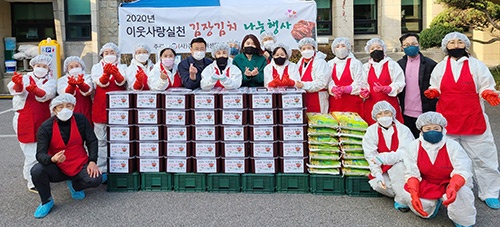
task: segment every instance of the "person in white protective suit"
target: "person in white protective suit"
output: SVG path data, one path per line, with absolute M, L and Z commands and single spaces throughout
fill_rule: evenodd
M 499 195 L 500 189 L 500 177 L 497 148 L 495 144 L 488 118 L 484 110 L 484 99 L 492 106 L 500 104 L 499 94 L 495 89 L 495 81 L 486 65 L 470 55 L 468 51 L 471 45 L 469 40 L 463 33 L 453 32 L 446 35 L 443 39 L 441 45 L 442 50 L 448 55 L 434 69 L 431 75 L 430 86 L 423 94 L 430 99 L 439 98 L 436 107 L 436 111 L 442 114 L 448 121 L 447 133 L 449 138 L 459 142 L 471 159 L 473 163 L 474 176 L 478 186 L 478 197 L 493 209 L 500 209 Z
M 410 143 L 408 151 L 404 157 L 406 185 L 403 194 L 403 200 L 410 205 L 410 209 L 417 215 L 423 218 L 432 218 L 436 216 L 441 205 L 442 204 L 447 207 L 448 217 L 454 222 L 456 226 L 471 226 L 475 224 L 476 216 L 476 210 L 474 204 L 474 195 L 472 191 L 473 184 L 472 179 L 472 162 L 458 142 L 448 138 L 446 129 L 447 121 L 440 113 L 431 111 L 420 115 L 417 119 L 416 126 L 421 132 L 419 138 Z
M 227 89 L 236 89 L 240 87 L 242 83 L 242 71 L 236 66 L 232 64 L 233 60 L 229 58 L 230 48 L 228 44 L 224 43 L 218 43 L 212 47 L 212 56 L 215 60 L 202 71 L 201 75 L 202 79 L 201 78 L 200 86 L 202 90 L 209 90 L 215 87 L 219 87 Z
M 293 87 L 296 85 L 296 81 L 300 81 L 300 76 L 298 70 L 298 66 L 294 63 L 289 61 L 289 59 L 292 54 L 292 50 L 287 46 L 282 43 L 279 43 L 274 46 L 272 54 L 272 59 L 270 63 L 265 66 L 264 71 L 264 85 L 266 88 L 287 87 Z
M 324 53 L 317 51 L 317 42 L 312 38 L 307 37 L 299 40 L 298 46 L 302 56 L 297 63 L 300 76 L 302 80 L 296 81 L 295 87 L 304 89 L 306 92 L 306 102 L 307 112 L 328 113 L 329 103 L 328 105 L 329 97 L 327 89 L 329 79 L 330 71 L 325 60 L 326 55 Z
M 327 62 L 331 75 L 329 79 L 328 90 L 330 95 L 329 100 L 329 108 L 328 112 L 338 111 L 343 112 L 355 112 L 364 117 L 363 100 L 359 95 L 360 90 L 367 87 L 363 78 L 362 63 L 351 53 L 351 45 L 347 37 L 338 37 L 332 42 L 331 49 L 335 56 L 336 57 Z
M 84 72 L 86 68 L 85 64 L 81 58 L 76 56 L 71 56 L 66 58 L 64 62 L 64 71 L 66 74 L 61 77 L 57 80 L 57 92 L 59 96 L 66 93 L 72 95 L 76 98 L 77 102 L 74 108 L 74 112 L 83 114 L 91 123 L 92 121 L 92 95 L 94 91 L 94 87 L 92 81 L 91 75 Z
M 407 204 L 402 199 L 402 194 L 404 183 L 404 169 L 403 158 L 408 149 L 408 145 L 414 138 L 409 128 L 404 125 L 395 119 L 396 111 L 392 105 L 386 101 L 380 101 L 373 106 L 372 117 L 377 123 L 370 125 L 367 129 L 362 141 L 362 145 L 365 157 L 369 164 L 370 171 L 369 180 L 370 186 L 376 191 L 389 197 L 394 197 L 394 207 L 403 212 L 409 212 Z
M 274 32 L 265 32 L 261 34 L 260 39 L 261 45 L 264 49 L 264 51 L 263 55 L 266 59 L 269 64 L 273 57 L 272 56 L 273 49 L 277 42 L 276 38 L 273 33 Z
M 176 53 L 173 48 L 168 47 L 161 50 L 158 56 L 158 60 L 149 74 L 148 82 L 151 90 L 159 91 L 163 91 L 169 88 L 183 87 L 182 80 L 178 71 L 178 66 L 175 62 Z
M 56 96 L 56 80 L 53 76 L 50 67 L 52 61 L 51 57 L 44 55 L 39 55 L 30 60 L 30 65 L 34 71 L 24 75 L 15 72 L 11 82 L 9 82 L 7 86 L 11 95 L 13 95 L 12 102 L 15 113 L 13 119 L 13 127 L 16 134 L 25 158 L 23 170 L 23 176 L 27 181 L 27 186 L 29 191 L 37 193 L 30 174 L 30 170 L 37 162 L 35 157 L 37 144 L 37 131 L 41 124 L 51 116 L 49 108 L 50 100 Z
M 126 79 L 128 83 L 128 89 L 136 91 L 146 90 L 150 90 L 149 81 L 150 72 L 153 68 L 154 65 L 150 59 L 150 48 L 145 44 L 140 43 L 135 46 L 132 60 L 126 71 Z
M 106 142 L 107 138 L 106 131 L 107 116 L 106 111 L 106 93 L 113 91 L 126 91 L 126 80 L 124 76 L 126 71 L 127 66 L 119 63 L 120 59 L 120 54 L 118 46 L 113 43 L 106 43 L 101 49 L 99 54 L 102 58 L 102 60 L 93 66 L 91 72 L 92 80 L 95 85 L 95 89 L 94 102 L 92 108 L 92 120 L 94 124 L 94 131 L 99 141 L 98 162 L 98 166 L 102 171 L 103 173 L 107 172 L 107 146 Z M 103 182 L 107 179 L 106 174 L 103 174 Z

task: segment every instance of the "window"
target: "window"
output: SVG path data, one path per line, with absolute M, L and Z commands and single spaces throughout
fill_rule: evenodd
M 332 35 L 332 13 L 331 0 L 316 0 L 317 6 L 317 34 L 320 35 Z
M 66 41 L 84 41 L 91 40 L 91 23 L 90 4 L 90 0 L 65 0 L 65 10 L 66 32 Z
M 377 27 L 377 0 L 354 0 L 354 34 L 375 34 L 378 32 Z
M 18 42 L 38 42 L 49 37 L 55 39 L 55 32 L 54 17 L 52 3 L 11 3 L 12 34 Z
M 422 29 L 422 0 L 402 0 L 401 7 L 402 5 L 401 31 L 402 33 L 406 33 L 411 32 L 419 33 Z

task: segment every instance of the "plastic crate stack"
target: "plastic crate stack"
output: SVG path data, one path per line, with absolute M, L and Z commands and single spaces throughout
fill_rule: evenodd
M 309 127 L 308 130 L 309 156 L 309 162 L 307 165 L 309 168 L 309 173 L 314 174 L 318 174 L 341 175 L 341 149 L 338 130 L 339 130 L 338 122 L 331 114 L 307 113 Z

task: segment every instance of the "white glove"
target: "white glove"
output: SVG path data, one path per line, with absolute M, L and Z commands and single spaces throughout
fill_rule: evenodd
M 375 175 L 375 178 L 378 184 L 384 189 L 386 189 L 386 185 L 382 174 L 380 173 L 379 173 Z

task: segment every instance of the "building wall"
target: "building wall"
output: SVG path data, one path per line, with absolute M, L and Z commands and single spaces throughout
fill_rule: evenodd
M 11 20 L 10 3 L 6 2 L 7 1 L 0 0 L 0 53 L 0 78 L 1 78 L 5 71 L 5 67 L 4 60 L 5 62 L 4 52 L 5 48 L 4 37 L 10 37 L 12 34 Z
M 472 55 L 483 61 L 487 66 L 496 66 L 500 65 L 500 42 L 499 41 L 489 44 L 483 44 L 475 42 L 471 43 L 473 44 L 471 49 Z M 474 30 L 472 33 L 472 38 L 478 40 L 487 41 L 494 37 L 488 32 Z M 500 32 L 496 31 L 495 35 L 500 38 Z

